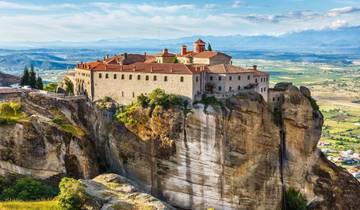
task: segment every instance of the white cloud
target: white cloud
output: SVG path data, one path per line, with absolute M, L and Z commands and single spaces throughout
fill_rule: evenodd
M 334 21 L 330 24 L 329 28 L 334 29 L 340 28 L 343 27 L 348 26 L 348 22 L 344 20 L 342 20 L 338 19 Z
M 332 17 L 336 17 L 340 15 L 353 13 L 360 12 L 360 8 L 354 7 L 344 7 L 342 8 L 336 8 L 328 11 L 327 15 Z
M 245 4 L 241 1 L 239 0 L 237 0 L 233 2 L 232 7 L 233 8 L 239 8 Z
M 8 8 L 9 11 L 16 10 L 40 10 L 45 11 L 40 13 L 28 12 L 19 12 L 12 14 L 0 14 L 0 28 L 7 28 L 0 33 L 0 40 L 11 41 L 51 41 L 55 40 L 72 41 L 87 41 L 104 39 L 123 38 L 173 38 L 197 34 L 208 35 L 253 34 L 280 34 L 288 32 L 311 29 L 336 28 L 344 26 L 360 25 L 360 15 L 355 8 L 338 8 L 322 13 L 318 13 L 311 11 L 293 11 L 282 14 L 267 15 L 263 14 L 240 14 L 233 12 L 219 11 L 220 5 L 205 5 L 199 8 L 191 4 L 158 5 L 152 4 L 130 4 L 97 2 L 77 5 L 71 4 L 56 4 L 44 6 L 18 4 L 0 1 L 0 9 Z

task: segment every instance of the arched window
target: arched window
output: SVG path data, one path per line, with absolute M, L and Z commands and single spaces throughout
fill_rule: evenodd
M 114 74 L 113 77 L 115 79 L 117 79 L 117 74 Z
M 149 80 L 149 76 L 147 75 L 146 74 L 145 80 L 148 81 Z
M 183 82 L 184 81 L 184 77 L 182 75 L 180 78 L 180 82 Z
M 164 76 L 164 81 L 166 82 L 168 80 L 167 76 Z
M 154 82 L 155 81 L 157 80 L 157 76 L 155 74 L 153 77 Z
M 102 74 L 100 72 L 99 74 L 99 78 L 102 78 Z
M 108 74 L 105 74 L 105 78 L 108 79 Z
M 130 73 L 129 78 L 129 80 L 132 80 L 132 75 Z
M 140 74 L 139 76 L 138 74 L 137 79 L 140 80 L 141 78 Z

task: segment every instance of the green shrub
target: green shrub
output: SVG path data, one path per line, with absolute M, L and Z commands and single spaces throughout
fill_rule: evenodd
M 164 90 L 158 88 L 158 89 L 153 90 L 149 95 L 150 96 L 146 96 L 142 94 L 137 97 L 137 99 L 136 103 L 133 103 L 127 106 L 120 106 L 115 115 L 115 119 L 123 123 L 128 126 L 136 124 L 137 122 L 133 115 L 134 115 L 139 107 L 145 108 L 150 106 L 153 111 L 156 107 L 161 107 L 165 109 L 167 109 L 173 106 L 184 106 L 184 103 L 181 97 L 171 94 L 166 94 Z
M 64 210 L 76 210 L 81 209 L 83 204 L 85 203 L 86 197 L 85 190 L 83 186 L 78 180 L 71 178 L 63 177 L 59 185 L 60 193 L 58 197 L 59 206 Z
M 0 125 L 3 124 L 12 124 L 17 122 L 18 121 L 26 118 L 26 114 L 22 112 L 21 111 L 21 103 L 17 102 L 0 102 Z
M 289 188 L 286 192 L 285 197 L 286 205 L 286 209 L 289 210 L 306 210 L 307 208 L 307 202 L 305 196 L 300 193 L 299 191 L 292 188 Z
M 49 199 L 54 197 L 57 195 L 58 191 L 56 188 L 46 185 L 40 182 L 29 177 L 26 177 L 18 179 L 16 181 L 9 186 L 9 182 L 7 182 L 3 177 L 1 181 L 1 188 L 3 188 L 0 195 L 0 200 L 4 201 L 5 200 L 21 200 L 25 201 L 32 200 Z
M 58 85 L 55 83 L 49 83 L 45 85 L 44 90 L 49 92 L 53 92 L 56 93 Z

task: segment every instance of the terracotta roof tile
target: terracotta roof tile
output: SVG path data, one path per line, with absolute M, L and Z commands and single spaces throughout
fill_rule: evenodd
M 198 53 L 193 56 L 195 58 L 209 58 L 219 55 L 223 55 L 227 57 L 231 57 L 230 58 L 232 57 L 224 53 L 213 51 L 204 51 L 199 53 Z
M 206 71 L 209 73 L 223 74 L 232 73 L 245 73 L 256 72 L 260 72 L 253 69 L 248 69 L 236 66 L 229 64 L 220 64 L 216 65 L 211 65 L 206 67 Z
M 172 64 L 166 63 L 167 64 L 151 63 L 147 63 L 139 62 L 130 65 L 108 64 L 103 63 L 99 63 L 94 67 L 90 69 L 86 69 L 92 71 L 105 71 L 124 72 L 155 73 L 176 74 L 193 74 L 200 73 L 200 70 L 190 65 L 180 64 L 181 63 L 176 64 Z

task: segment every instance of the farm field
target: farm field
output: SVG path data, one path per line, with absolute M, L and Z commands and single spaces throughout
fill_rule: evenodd
M 331 161 L 345 168 L 356 177 L 360 179 L 360 84 L 360 64 L 332 64 L 283 61 L 255 60 L 235 60 L 235 64 L 243 66 L 256 64 L 271 74 L 271 87 L 279 82 L 291 82 L 298 86 L 303 85 L 309 87 L 313 96 L 317 101 L 323 114 L 325 119 L 323 128 L 322 137 L 318 145 L 321 150 L 326 154 Z

